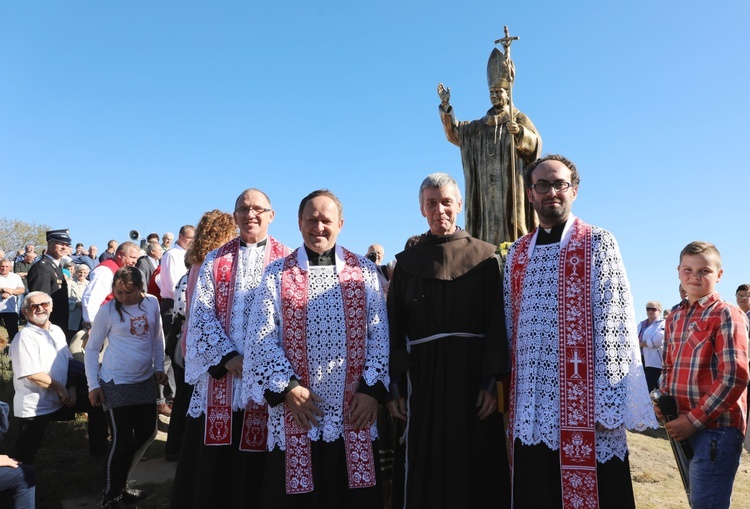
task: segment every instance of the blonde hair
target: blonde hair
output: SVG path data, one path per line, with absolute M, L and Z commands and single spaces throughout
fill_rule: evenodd
M 659 312 L 663 312 L 663 308 L 661 304 L 657 301 L 650 301 L 646 303 L 646 307 L 652 307 L 656 308 Z

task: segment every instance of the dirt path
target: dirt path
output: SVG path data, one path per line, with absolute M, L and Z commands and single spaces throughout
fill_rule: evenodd
M 628 441 L 630 453 L 631 474 L 633 481 L 637 509 L 686 509 L 688 505 L 686 497 L 670 445 L 663 430 L 644 433 L 628 433 Z M 741 461 L 734 484 L 731 509 L 750 509 L 750 454 L 743 450 Z
M 633 481 L 637 509 L 684 509 L 688 507 L 686 497 L 669 443 L 663 430 L 656 430 L 645 433 L 627 433 L 630 452 L 631 474 Z M 139 463 L 132 475 L 135 484 L 171 482 L 177 465 L 173 462 L 165 462 L 162 457 L 154 457 Z M 741 462 L 735 481 L 733 492 L 732 509 L 750 509 L 750 453 L 743 451 Z M 82 498 L 63 502 L 63 509 L 85 509 L 98 507 L 98 500 Z M 156 440 L 166 441 L 166 434 L 159 430 Z M 167 420 L 161 415 L 161 420 Z

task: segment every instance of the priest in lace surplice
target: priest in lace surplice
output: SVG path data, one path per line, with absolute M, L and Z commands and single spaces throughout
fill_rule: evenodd
M 511 374 L 509 429 L 514 508 L 635 508 L 625 429 L 642 430 L 657 426 L 640 359 L 634 310 L 625 268 L 614 236 L 604 229 L 587 224 L 572 215 L 571 209 L 578 192 L 579 178 L 575 165 L 563 156 L 553 155 L 544 157 L 527 168 L 524 176 L 527 197 L 538 214 L 540 227 L 513 243 L 507 256 L 504 277 L 506 320 L 511 347 Z
M 379 401 L 384 401 L 388 383 L 388 325 L 384 295 L 379 282 L 377 268 L 371 261 L 335 244 L 343 223 L 343 211 L 339 199 L 328 190 L 317 190 L 302 199 L 299 210 L 299 226 L 305 244 L 286 257 L 269 265 L 263 277 L 250 319 L 246 351 L 255 353 L 245 365 L 243 384 L 246 397 L 257 403 L 269 402 L 268 451 L 260 507 L 277 509 L 334 508 L 383 509 L 378 456 L 376 419 Z
M 193 387 L 170 507 L 204 509 L 209 507 L 234 508 L 257 508 L 266 454 L 266 433 L 267 411 L 264 405 L 246 405 L 242 395 L 242 368 L 249 354 L 245 349 L 249 315 L 264 268 L 273 261 L 287 255 L 291 250 L 267 234 L 274 215 L 268 195 L 257 189 L 247 189 L 237 198 L 233 216 L 241 234 L 221 247 L 207 254 L 198 272 L 195 289 L 191 294 L 185 342 L 185 381 Z

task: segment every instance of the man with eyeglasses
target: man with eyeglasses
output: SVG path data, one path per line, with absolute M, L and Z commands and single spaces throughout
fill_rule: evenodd
M 28 271 L 27 280 L 29 292 L 41 291 L 51 296 L 54 306 L 50 317 L 50 321 L 61 328 L 67 337 L 69 337 L 68 324 L 68 290 L 67 281 L 63 273 L 61 259 L 70 253 L 71 239 L 68 228 L 46 231 L 47 248 L 45 253 Z
M 171 508 L 236 507 L 257 508 L 266 454 L 266 405 L 245 404 L 242 395 L 242 378 L 249 316 L 264 269 L 270 263 L 289 254 L 289 248 L 267 233 L 275 215 L 268 196 L 259 189 L 251 188 L 241 192 L 234 205 L 234 220 L 239 229 L 239 236 L 207 255 L 200 269 L 187 316 L 185 364 L 185 383 L 192 384 L 193 388 L 171 500 Z M 165 259 L 177 247 L 164 254 Z
M 88 412 L 89 453 L 97 456 L 107 451 L 107 431 L 105 418 L 102 409 L 91 407 L 88 397 L 88 390 L 82 364 L 74 360 L 67 344 L 65 335 L 60 327 L 51 322 L 50 318 L 55 306 L 51 297 L 44 292 L 32 291 L 24 299 L 22 310 L 27 322 L 9 348 L 13 373 L 14 397 L 13 404 L 15 416 L 19 418 L 19 427 L 13 457 L 23 463 L 33 463 L 35 455 L 42 442 L 47 424 L 51 421 L 63 421 L 72 420 L 77 412 Z
M 750 285 L 746 284 L 742 284 L 738 286 L 735 294 L 737 305 L 746 315 L 750 321 Z
M 575 165 L 562 155 L 547 155 L 528 166 L 523 173 L 527 196 L 539 218 L 539 228 L 514 242 L 507 255 L 504 278 L 506 323 L 511 344 L 511 372 L 509 430 L 513 476 L 514 508 L 563 508 L 563 500 L 580 499 L 585 507 L 635 508 L 625 428 L 640 430 L 657 426 L 640 361 L 634 308 L 625 269 L 615 237 L 607 230 L 586 224 L 570 212 L 581 182 Z

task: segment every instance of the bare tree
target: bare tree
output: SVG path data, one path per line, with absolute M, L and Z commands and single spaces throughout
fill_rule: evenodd
M 30 243 L 36 246 L 41 246 L 46 245 L 46 231 L 50 229 L 50 226 L 45 224 L 30 223 L 23 221 L 4 217 L 0 219 L 0 247 L 6 251 L 6 255 L 10 256 L 12 252 L 22 251 L 25 245 Z

